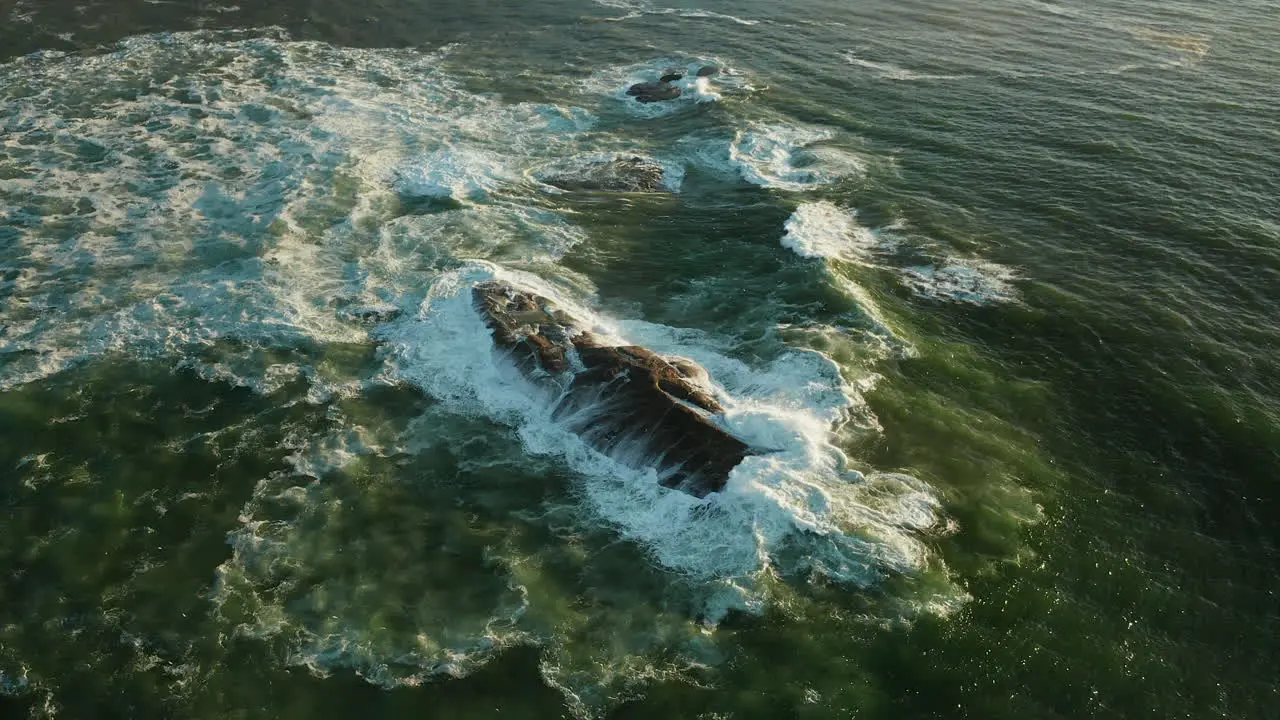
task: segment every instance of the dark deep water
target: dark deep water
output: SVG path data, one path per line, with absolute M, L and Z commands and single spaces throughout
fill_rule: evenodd
M 76 718 L 443 717 L 1274 718 L 1280 705 L 1280 126 L 1280 14 L 1259 0 L 1211 6 L 1126 0 L 1081 5 L 1030 0 L 656 4 L 641 2 L 282 2 L 256 7 L 176 2 L 52 2 L 0 4 L 0 469 L 0 716 Z M 622 339 L 695 359 L 711 372 L 734 430 L 778 452 L 738 468 L 725 493 L 700 503 L 608 462 L 561 431 L 494 359 L 464 300 L 471 285 L 495 276 L 538 288 Z M 548 193 L 538 173 L 616 154 L 641 154 L 667 166 L 671 194 Z M 669 106 L 638 108 L 620 95 L 629 82 L 710 62 L 726 72 Z

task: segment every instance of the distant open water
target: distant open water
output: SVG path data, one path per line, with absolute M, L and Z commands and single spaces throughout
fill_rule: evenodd
M 663 4 L 642 2 L 201 5 L 116 1 L 95 5 L 17 1 L 0 11 L 0 468 L 0 712 L 19 717 L 423 717 L 1272 717 L 1280 695 L 1280 531 L 1280 97 L 1280 18 L 1268 4 L 968 2 Z M 690 358 L 708 370 L 729 431 L 769 453 L 744 460 L 723 492 L 699 501 L 591 449 L 549 415 L 548 401 L 500 359 L 470 301 L 470 287 L 494 278 L 538 292 L 610 338 Z M 635 155 L 662 166 L 666 193 L 560 193 L 544 178 Z M 680 100 L 641 106 L 624 91 L 675 68 L 686 74 Z M 711 63 L 723 72 L 695 83 L 692 72 Z

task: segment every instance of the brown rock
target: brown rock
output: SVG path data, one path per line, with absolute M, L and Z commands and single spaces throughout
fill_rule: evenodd
M 557 380 L 565 390 L 552 414 L 595 448 L 632 467 L 656 467 L 663 485 L 701 497 L 722 489 L 730 471 L 750 453 L 750 448 L 710 419 L 724 410 L 705 388 L 706 371 L 686 358 L 666 358 L 640 346 L 610 346 L 600 337 L 580 329 L 575 322 L 545 299 L 499 282 L 486 282 L 474 287 L 473 298 L 498 347 L 511 353 L 514 363 L 533 381 Z
M 555 344 L 543 335 L 528 335 L 523 342 L 528 343 L 538 360 L 539 366 L 550 373 L 558 374 L 565 372 L 568 368 L 568 364 L 565 349 Z
M 565 332 L 546 300 L 535 295 L 520 292 L 502 283 L 486 282 L 473 287 L 473 299 L 487 326 L 492 330 L 495 345 L 511 353 L 514 363 L 527 375 L 560 375 L 569 369 L 568 355 L 572 348 L 570 340 L 572 333 Z

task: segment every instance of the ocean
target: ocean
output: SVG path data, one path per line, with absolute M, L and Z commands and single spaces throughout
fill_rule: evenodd
M 1277 718 L 1280 696 L 1280 13 L 1268 2 L 940 0 L 662 3 L 658 0 L 279 2 L 256 7 L 198 2 L 21 0 L 0 4 L 0 613 L 0 716 L 18 718 L 1018 718 Z M 515 368 L 472 298 L 494 282 L 538 297 L 610 346 L 640 346 L 692 368 L 715 413 L 672 402 L 751 450 L 706 497 L 665 487 L 655 448 L 605 449 L 557 410 L 556 384 Z M 641 103 L 627 89 L 668 75 L 672 99 Z

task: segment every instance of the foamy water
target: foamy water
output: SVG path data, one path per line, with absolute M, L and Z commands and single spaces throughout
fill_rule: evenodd
M 367 224 L 398 253 L 406 250 L 400 230 L 420 236 L 413 241 L 438 253 L 431 237 L 465 246 L 462 227 L 492 247 L 524 235 L 532 238 L 518 252 L 554 256 L 581 239 L 556 216 L 521 201 L 520 171 L 538 159 L 560 156 L 592 119 L 582 111 L 554 106 L 508 105 L 455 90 L 437 77 L 438 54 L 383 54 L 258 39 L 216 45 L 196 36 L 132 39 L 125 48 L 133 64 L 119 67 L 108 57 L 24 60 L 13 69 L 14 81 L 44 88 L 36 95 L 11 99 L 9 154 L 22 164 L 24 175 L 4 183 L 19 207 L 39 208 L 5 254 L 28 268 L 15 278 L 15 300 L 3 313 L 8 330 L 0 348 L 17 359 L 0 370 L 0 388 L 26 383 L 103 353 L 180 354 L 225 339 L 267 344 L 305 340 L 360 342 L 366 330 L 334 312 L 333 301 L 372 305 L 394 303 L 408 258 L 368 252 Z M 472 203 L 459 217 L 400 216 L 397 209 L 415 195 Z M 137 95 L 137 89 L 160 64 L 186 71 L 156 92 Z M 396 78 L 402 86 L 390 93 L 366 79 L 374 71 Z M 204 98 L 199 115 L 188 113 L 185 98 Z M 94 113 L 67 119 L 58 113 L 90 108 Z M 296 65 L 277 67 L 276 53 L 294 58 Z M 257 80 L 269 72 L 280 74 L 274 87 Z
M 865 477 L 847 469 L 848 461 L 830 442 L 830 433 L 860 400 L 830 360 L 813 351 L 787 353 L 761 368 L 753 368 L 704 346 L 681 341 L 676 330 L 636 321 L 624 322 L 601 317 L 531 275 L 510 273 L 495 266 L 481 265 L 444 275 L 434 283 L 418 316 L 387 325 L 382 336 L 392 349 L 391 377 L 419 384 L 432 395 L 514 426 L 528 451 L 562 458 L 586 479 L 585 494 L 596 511 L 628 537 L 644 542 L 659 562 L 683 574 L 746 581 L 774 566 L 778 549 L 788 543 L 803 543 L 810 551 L 809 562 L 824 566 L 834 579 L 865 585 L 877 579 L 884 570 L 906 570 L 918 564 L 924 551 L 905 533 L 895 530 L 893 510 L 870 531 L 884 542 L 848 535 L 841 531 L 871 517 L 858 503 Z M 505 359 L 491 351 L 490 333 L 471 305 L 470 287 L 494 277 L 516 281 L 553 300 L 589 328 L 622 344 L 642 344 L 658 352 L 692 358 L 709 371 L 715 393 L 726 406 L 724 426 L 764 454 L 746 459 L 731 475 L 727 487 L 717 496 L 701 499 L 661 488 L 653 471 L 635 471 L 593 450 L 551 416 L 555 397 L 525 381 Z M 778 570 L 789 575 L 798 569 L 783 567 Z M 913 519 L 906 527 L 920 529 Z
M 756 125 L 737 131 L 728 146 L 727 163 L 747 181 L 756 185 L 787 190 L 801 190 L 846 179 L 855 179 L 866 172 L 865 163 L 852 153 L 826 143 L 836 138 L 836 132 L 829 129 L 795 125 L 766 124 Z
M 29 57 L 11 66 L 0 95 L 9 108 L 3 161 L 20 170 L 2 182 L 17 232 L 0 259 L 14 267 L 0 345 L 0 388 L 17 388 L 104 356 L 153 359 L 269 397 L 300 382 L 309 388 L 302 401 L 320 405 L 382 387 L 414 386 L 440 405 L 440 417 L 467 418 L 504 427 L 520 453 L 570 475 L 571 523 L 641 548 L 642 562 L 684 597 L 690 610 L 662 616 L 671 636 L 643 641 L 621 612 L 572 621 L 608 624 L 634 648 L 601 650 L 560 628 L 572 589 L 552 588 L 518 547 L 490 551 L 466 609 L 451 601 L 453 590 L 424 567 L 405 618 L 413 633 L 383 633 L 369 614 L 380 606 L 360 568 L 339 568 L 342 504 L 357 505 L 361 494 L 329 481 L 374 459 L 409 454 L 434 442 L 429 422 L 402 433 L 342 417 L 331 432 L 289 438 L 291 470 L 261 479 L 229 539 L 233 556 L 209 579 L 227 632 L 288 645 L 288 662 L 322 675 L 346 668 L 387 687 L 470 673 L 513 644 L 534 644 L 544 649 L 543 673 L 583 715 L 607 704 L 616 683 L 720 661 L 706 634 L 728 611 L 763 612 L 773 601 L 777 583 L 814 579 L 862 589 L 935 563 L 920 537 L 946 523 L 930 486 L 907 475 L 859 471 L 836 440 L 848 427 L 875 428 L 861 395 L 875 380 L 871 372 L 852 383 L 828 355 L 798 346 L 746 361 L 735 352 L 735 339 L 599 312 L 590 281 L 557 264 L 566 253 L 593 240 L 568 211 L 551 204 L 538 174 L 631 155 L 623 136 L 602 134 L 595 113 L 574 105 L 515 103 L 469 93 L 438 68 L 448 52 L 342 50 L 321 44 L 198 33 L 132 39 L 111 57 Z M 734 469 L 724 490 L 703 499 L 662 488 L 654 472 L 596 452 L 550 414 L 555 398 L 524 380 L 498 352 L 471 302 L 471 287 L 493 277 L 542 293 L 603 336 L 698 361 L 726 409 L 719 423 L 757 451 Z M 790 125 L 753 125 L 731 131 L 732 141 L 700 138 L 641 155 L 663 166 L 667 189 L 679 191 L 687 166 L 723 171 L 740 183 L 796 191 L 855 176 L 864 169 L 854 156 L 823 145 L 830 133 Z M 856 256 L 869 238 L 850 212 L 829 203 L 804 204 L 786 230 L 796 251 L 819 257 Z M 698 104 L 751 92 L 741 73 L 694 78 L 705 60 L 686 59 L 682 98 L 659 111 L 695 110 Z M 666 59 L 604 70 L 587 84 L 582 104 L 620 102 L 619 89 L 672 63 Z M 325 347 L 378 345 L 375 359 L 355 374 L 323 363 Z M 323 567 L 326 580 L 310 589 L 303 578 Z M 674 648 L 683 653 L 675 665 L 658 660 Z M 399 557 L 406 549 L 388 543 L 380 552 Z
M 859 261 L 865 260 L 868 254 L 883 243 L 869 230 L 859 225 L 856 220 L 856 212 L 835 205 L 829 202 L 803 203 L 785 223 L 781 244 L 802 257 L 836 259 Z
M 637 0 L 507 3 L 66 4 L 17 0 L 0 31 L 0 56 L 44 49 L 0 66 L 0 428 L 0 565 L 0 716 L 249 717 L 262 714 L 501 716 L 891 717 L 956 715 L 956 703 L 1004 718 L 1048 707 L 1064 716 L 1270 717 L 1276 632 L 1267 632 L 1274 545 L 1259 509 L 1274 501 L 1277 325 L 1273 147 L 1277 131 L 1275 9 L 1258 0 L 1207 7 L 1136 0 L 1110 2 L 700 3 Z M 663 489 L 640 442 L 598 453 L 553 412 L 560 398 L 516 372 L 470 304 L 472 287 L 494 278 L 548 297 L 603 336 L 696 361 L 724 411 L 712 420 L 754 448 L 720 491 L 702 499 Z M 642 105 L 626 89 L 679 71 L 675 100 Z M 121 37 L 158 28 L 249 26 L 281 22 L 311 43 L 269 29 Z
M 801 204 L 786 221 L 780 244 L 802 258 L 839 261 L 889 269 L 895 273 L 903 285 L 919 297 L 935 300 L 980 305 L 1014 302 L 1018 297 L 1014 283 L 1018 277 L 1013 269 L 979 258 L 943 255 L 933 263 L 904 265 L 893 256 L 894 252 L 911 248 L 894 234 L 902 228 L 900 222 L 875 231 L 858 224 L 855 210 L 840 207 L 828 201 Z M 874 313 L 875 303 L 848 278 L 836 278 L 837 282 L 869 312 Z
M 1012 269 L 993 263 L 981 260 L 958 258 L 947 258 L 935 264 L 906 267 L 902 269 L 903 282 L 917 294 L 927 298 L 980 305 L 1013 301 L 1018 296 L 1012 282 L 1018 277 Z

